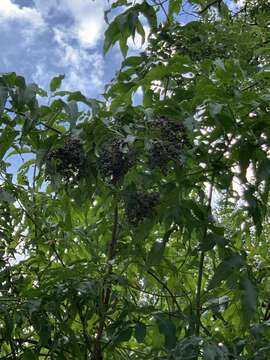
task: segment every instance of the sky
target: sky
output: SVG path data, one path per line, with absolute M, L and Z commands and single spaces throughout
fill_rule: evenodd
M 59 74 L 65 74 L 65 79 L 63 83 L 63 89 L 70 90 L 78 90 L 90 97 L 96 97 L 103 92 L 104 85 L 112 79 L 116 71 L 120 66 L 122 58 L 118 47 L 113 48 L 104 58 L 102 51 L 104 35 L 107 25 L 104 20 L 104 10 L 108 9 L 108 0 L 0 0 L 0 50 L 1 54 L 0 61 L 0 73 L 14 71 L 18 74 L 26 77 L 27 81 L 36 83 L 47 90 L 51 78 Z M 130 53 L 143 50 L 140 39 L 136 39 L 135 43 L 130 41 Z M 146 27 L 146 33 L 150 30 Z M 243 0 L 237 1 L 242 4 Z M 181 17 L 181 21 L 186 20 Z
M 118 49 L 113 49 L 105 58 L 102 53 L 102 47 L 105 30 L 107 26 L 104 20 L 104 12 L 108 7 L 108 0 L 0 0 L 0 50 L 1 54 L 0 63 L 0 73 L 13 71 L 26 77 L 27 81 L 34 82 L 46 89 L 51 78 L 58 74 L 66 74 L 63 84 L 63 88 L 69 90 L 79 90 L 88 96 L 95 97 L 102 92 L 106 83 L 112 79 L 116 70 L 120 65 L 122 57 Z M 137 44 L 132 44 L 132 50 L 135 50 L 141 46 Z

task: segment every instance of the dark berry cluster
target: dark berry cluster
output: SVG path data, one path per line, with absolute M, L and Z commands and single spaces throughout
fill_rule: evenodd
M 154 140 L 152 148 L 150 152 L 150 166 L 153 168 L 159 167 L 164 175 L 166 175 L 168 171 L 168 164 L 170 160 L 176 161 L 180 161 L 181 150 L 183 149 L 184 145 L 188 145 L 188 141 L 185 129 L 182 123 L 170 120 L 164 117 L 162 117 L 154 122 L 155 131 L 158 131 L 158 137 Z
M 145 219 L 150 218 L 155 214 L 155 207 L 159 204 L 160 200 L 159 192 L 154 192 L 135 191 L 128 194 L 125 200 L 125 211 L 128 222 L 135 227 L 137 225 Z
M 56 149 L 51 151 L 48 155 L 47 162 L 47 172 L 50 177 L 55 174 L 60 175 L 66 183 L 73 183 L 79 180 L 83 172 L 85 162 L 85 158 L 84 154 L 83 147 L 79 139 L 73 138 L 68 138 L 62 147 Z
M 118 181 L 122 179 L 128 171 L 133 165 L 135 161 L 135 153 L 130 148 L 127 143 L 117 137 L 104 145 L 100 153 L 97 163 L 98 169 L 102 178 L 102 179 L 115 185 Z

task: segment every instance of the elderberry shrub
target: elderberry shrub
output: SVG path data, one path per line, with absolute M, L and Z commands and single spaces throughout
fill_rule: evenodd
M 125 199 L 125 211 L 127 219 L 129 224 L 136 226 L 144 220 L 152 217 L 155 213 L 155 207 L 159 204 L 160 200 L 159 193 L 155 192 L 135 191 L 128 194 Z
M 158 132 L 157 137 L 153 142 L 152 149 L 150 150 L 150 154 L 149 159 L 151 168 L 159 168 L 165 176 L 168 172 L 169 166 L 168 164 L 170 160 L 181 162 L 181 151 L 185 145 L 190 146 L 187 137 L 184 125 L 175 121 L 170 120 L 165 117 L 159 117 L 153 124 L 154 131 Z
M 97 161 L 97 165 L 101 178 L 105 181 L 113 184 L 117 184 L 126 174 L 130 168 L 134 165 L 135 159 L 135 153 L 123 139 L 115 138 L 110 141 L 103 146 L 101 150 L 100 155 Z
M 63 146 L 49 152 L 46 164 L 46 168 L 49 179 L 55 174 L 59 175 L 63 179 L 65 183 L 75 183 L 79 181 L 84 171 L 85 157 L 83 147 L 79 139 L 75 138 L 68 138 L 65 142 Z

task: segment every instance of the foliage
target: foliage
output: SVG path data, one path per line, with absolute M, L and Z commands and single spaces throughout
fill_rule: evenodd
M 125 56 L 128 50 L 127 40 L 138 32 L 144 39 L 142 14 L 147 20 L 151 29 L 146 52 L 124 58 L 121 69 L 107 89 L 103 101 L 87 98 L 79 92 L 59 91 L 63 74 L 52 80 L 49 94 L 34 84 L 27 84 L 24 78 L 14 73 L 2 74 L 0 78 L 0 107 L 1 119 L 0 138 L 1 174 L 0 201 L 0 349 L 1 359 L 173 359 L 222 359 L 265 360 L 269 358 L 270 329 L 269 194 L 270 138 L 269 115 L 270 84 L 269 69 L 269 9 L 266 2 L 250 2 L 237 12 L 230 10 L 224 1 L 191 0 L 187 6 L 179 0 L 160 1 L 145 1 L 133 4 L 125 0 L 113 2 L 112 11 L 119 11 L 107 28 L 104 47 L 105 51 L 118 42 Z M 182 26 L 179 19 L 187 11 L 192 11 L 193 20 Z M 16 172 L 10 170 L 9 163 L 23 159 Z M 142 103 L 134 103 L 134 96 L 140 90 L 142 94 Z

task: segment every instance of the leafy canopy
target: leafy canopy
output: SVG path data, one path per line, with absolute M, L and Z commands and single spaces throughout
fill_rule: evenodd
M 12 73 L 0 75 L 0 172 L 1 176 L 0 195 L 0 359 L 42 359 L 191 359 L 224 359 L 267 360 L 270 352 L 270 334 L 269 191 L 270 187 L 269 66 L 269 26 L 270 14 L 268 1 L 248 1 L 239 11 L 231 10 L 224 1 L 202 1 L 158 0 L 134 2 L 117 0 L 106 13 L 107 19 L 116 12 L 105 32 L 104 51 L 108 52 L 113 45 L 119 44 L 125 58 L 115 78 L 107 87 L 103 100 L 90 99 L 79 92 L 60 91 L 63 74 L 52 79 L 49 94 L 34 84 L 27 84 L 22 76 Z M 128 39 L 139 35 L 145 40 L 145 20 L 151 29 L 146 50 L 135 56 L 128 56 Z M 188 13 L 192 20 L 183 25 L 181 21 Z M 20 164 L 15 172 L 10 170 L 10 163 Z M 142 100 L 134 102 L 135 94 Z

